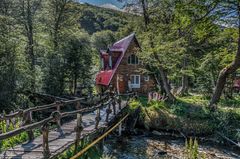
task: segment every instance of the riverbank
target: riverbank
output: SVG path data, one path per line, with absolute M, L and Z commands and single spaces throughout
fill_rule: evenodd
M 212 144 L 207 143 L 197 142 L 198 144 L 194 146 L 192 144 L 192 150 L 189 149 L 190 146 L 186 144 L 186 140 L 181 137 L 174 137 L 171 135 L 156 135 L 151 132 L 145 132 L 144 134 L 138 135 L 127 136 L 119 138 L 118 136 L 113 135 L 108 138 L 104 143 L 104 150 L 102 159 L 150 159 L 148 158 L 157 159 L 173 159 L 194 158 L 195 155 L 199 158 L 204 159 L 202 158 L 213 159 L 217 158 L 220 159 L 230 159 L 237 158 L 238 155 L 230 150 L 228 147 L 220 146 Z
M 178 100 L 174 103 L 169 103 L 161 101 L 153 101 L 147 102 L 147 98 L 143 97 L 140 97 L 136 100 L 131 101 L 130 106 L 130 110 L 136 109 L 139 105 L 141 107 L 141 111 L 137 126 L 148 130 L 169 131 L 174 131 L 179 132 L 182 136 L 191 137 L 206 137 L 211 139 L 215 141 L 220 144 L 226 144 L 234 147 L 238 147 L 225 139 L 227 138 L 236 143 L 240 140 L 240 134 L 239 130 L 240 126 L 240 109 L 240 97 L 233 100 L 221 100 L 219 104 L 218 109 L 214 112 L 212 112 L 207 108 L 208 100 L 202 96 L 198 95 L 190 96 L 178 98 Z

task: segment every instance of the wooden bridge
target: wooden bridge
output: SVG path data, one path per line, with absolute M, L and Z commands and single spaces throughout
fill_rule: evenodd
M 20 127 L 0 134 L 0 142 L 1 142 L 24 132 L 27 132 L 29 141 L 15 146 L 7 150 L 3 151 L 0 155 L 0 159 L 25 159 L 56 158 L 60 154 L 75 144 L 75 153 L 76 153 L 81 139 L 85 138 L 91 134 L 98 132 L 104 132 L 110 129 L 113 123 L 122 119 L 125 114 L 123 110 L 127 105 L 132 94 L 127 94 L 124 101 L 121 96 L 117 96 L 117 95 L 109 93 L 99 97 L 99 101 L 93 106 L 84 107 L 81 103 L 85 99 L 81 98 L 77 98 L 72 100 L 61 101 L 57 101 L 49 105 L 39 106 L 16 112 L 6 115 L 7 114 L 0 115 L 0 121 L 5 121 L 6 125 L 12 123 L 13 127 L 19 121 L 22 123 Z M 52 110 L 51 115 L 43 119 L 38 120 L 32 118 L 38 116 L 46 110 Z M 39 129 L 41 130 L 41 135 L 34 137 L 34 131 Z M 61 124 L 64 118 L 69 121 Z M 70 111 L 66 109 L 72 107 Z

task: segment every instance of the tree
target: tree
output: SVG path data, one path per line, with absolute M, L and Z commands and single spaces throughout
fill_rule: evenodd
M 49 60 L 49 65 L 48 65 L 44 81 L 45 88 L 44 88 L 46 92 L 47 93 L 55 95 L 59 95 L 63 94 L 65 86 L 64 85 L 64 80 L 65 76 L 64 72 L 63 51 L 59 45 L 64 42 L 64 41 L 66 37 L 64 37 L 64 31 L 70 31 L 66 28 L 72 26 L 76 20 L 77 17 L 70 13 L 71 7 L 71 1 L 69 0 L 51 0 L 45 3 L 45 4 L 48 15 L 45 20 L 47 28 L 48 28 L 51 40 L 50 41 L 50 46 L 51 50 L 48 56 Z
M 169 83 L 168 84 L 169 81 L 167 75 L 167 73 L 163 65 L 161 60 L 158 55 L 158 53 L 156 50 L 157 45 L 156 47 L 154 40 L 154 36 L 156 32 L 155 27 L 156 23 L 155 22 L 157 21 L 154 21 L 155 17 L 151 17 L 150 13 L 149 5 L 154 3 L 153 1 L 145 0 L 141 0 L 131 1 L 125 0 L 127 1 L 124 1 L 126 6 L 135 7 L 140 8 L 138 13 L 140 13 L 143 15 L 144 27 L 142 28 L 145 32 L 144 31 L 145 37 L 144 35 L 145 39 L 143 40 L 148 41 L 148 42 L 146 46 L 147 47 L 146 50 L 152 50 L 152 54 L 150 55 L 151 59 L 153 59 L 158 63 L 157 66 L 159 70 L 161 79 L 163 85 L 162 88 L 164 88 L 165 91 L 170 101 L 175 101 L 176 99 L 172 93 L 171 94 L 171 89 Z
M 67 41 L 63 49 L 64 49 L 64 59 L 66 59 L 65 66 L 65 70 L 70 81 L 70 90 L 71 94 L 76 94 L 77 86 L 78 81 L 81 79 L 81 81 L 80 81 L 82 85 L 87 83 L 89 77 L 91 77 L 92 53 L 91 46 L 90 42 L 89 35 L 85 33 L 78 32 L 67 39 Z
M 112 31 L 108 30 L 104 30 L 104 31 L 94 33 L 91 38 L 92 43 L 93 45 L 97 50 L 98 51 L 102 49 L 106 49 L 110 46 L 109 45 L 113 44 L 113 43 L 116 39 L 114 33 Z
M 216 105 L 215 105 L 219 100 L 221 96 L 223 90 L 226 83 L 227 77 L 231 74 L 235 72 L 240 66 L 240 1 L 228 0 L 230 1 L 225 1 L 221 2 L 217 10 L 216 9 L 216 14 L 219 14 L 220 16 L 220 20 L 218 21 L 228 26 L 229 27 L 231 26 L 237 28 L 238 30 L 238 40 L 237 45 L 238 43 L 237 49 L 234 60 L 233 59 L 232 63 L 222 69 L 219 74 L 214 92 L 210 101 L 209 107 L 213 110 L 216 108 Z
M 14 33 L 15 22 L 13 18 L 11 16 L 11 8 L 13 4 L 10 0 L 3 0 L 0 4 L 0 106 L 2 110 L 9 111 L 11 107 L 8 106 L 13 106 L 16 99 L 16 92 L 15 94 L 16 86 L 16 56 L 17 42 L 14 37 L 16 37 L 16 33 Z
M 214 1 L 187 1 L 176 1 L 162 1 L 154 10 L 159 13 L 156 19 L 160 20 L 163 25 L 159 27 L 167 27 L 168 32 L 163 30 L 163 33 L 169 37 L 168 41 L 175 44 L 177 46 L 182 50 L 178 56 L 177 56 L 179 61 L 177 62 L 179 73 L 175 73 L 177 78 L 181 78 L 181 85 L 180 89 L 178 93 L 182 95 L 188 94 L 189 85 L 191 80 L 194 76 L 194 67 L 192 66 L 202 55 L 206 53 L 207 45 L 210 42 L 207 40 L 214 36 L 213 32 L 216 28 L 214 22 L 214 16 L 211 15 L 212 12 L 216 7 L 218 3 Z M 153 6 L 157 6 L 156 4 Z
M 31 74 L 32 76 L 30 84 L 31 90 L 33 92 L 35 92 L 35 88 L 36 72 L 35 73 L 36 58 L 34 48 L 35 44 L 34 39 L 34 27 L 35 17 L 36 13 L 40 6 L 42 0 L 18 0 L 15 4 L 17 9 L 19 10 L 15 16 L 15 17 L 21 26 L 22 25 L 24 28 L 24 35 L 26 36 L 27 40 L 26 52 L 30 66 Z
M 162 87 L 167 92 L 169 97 L 175 100 L 174 96 L 172 95 L 170 86 L 178 87 L 180 86 L 179 94 L 183 95 L 188 94 L 189 84 L 193 85 L 194 78 L 199 75 L 195 68 L 200 64 L 200 59 L 209 51 L 211 46 L 209 44 L 212 37 L 216 36 L 219 26 L 215 24 L 216 15 L 212 14 L 218 5 L 218 1 L 203 1 L 187 0 L 183 1 L 169 0 L 158 1 L 154 0 L 137 1 L 127 1 L 127 4 L 134 4 L 143 15 L 144 20 L 142 22 L 144 25 L 136 21 L 135 26 L 140 26 L 140 29 L 136 27 L 137 29 L 144 47 L 143 60 L 152 66 L 147 68 L 158 68 L 161 75 Z M 155 72 L 157 71 L 149 70 Z

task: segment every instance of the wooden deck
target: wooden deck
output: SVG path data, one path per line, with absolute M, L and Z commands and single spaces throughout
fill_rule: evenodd
M 59 132 L 58 133 L 56 129 L 49 132 L 49 148 L 51 153 L 51 157 L 49 158 L 54 158 L 68 148 L 73 145 L 76 137 L 76 133 L 74 130 L 75 125 L 76 127 L 77 121 L 75 120 L 72 121 L 64 124 L 61 127 L 64 132 L 64 136 L 61 136 Z M 43 135 L 36 137 L 33 141 L 25 143 L 21 145 L 18 145 L 12 148 L 7 150 L 0 154 L 0 158 L 3 159 L 42 159 L 43 157 L 43 145 L 42 147 L 43 139 Z M 84 129 L 83 129 L 81 137 L 82 139 L 92 133 L 96 132 L 95 125 L 96 111 L 95 111 L 91 113 L 84 114 L 82 118 L 82 125 Z M 108 108 L 104 107 L 106 108 L 101 108 L 100 112 L 101 120 L 98 127 L 99 129 L 103 128 L 107 126 L 107 123 L 105 122 L 106 116 L 107 115 L 106 110 Z M 112 112 L 109 116 L 109 122 L 113 121 L 118 114 L 122 111 L 118 109 L 119 107 L 117 103 L 116 108 L 116 114 L 115 116 Z M 121 105 L 122 110 L 126 105 L 126 101 L 123 101 Z

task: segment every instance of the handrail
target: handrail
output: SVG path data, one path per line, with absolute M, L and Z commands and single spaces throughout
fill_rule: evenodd
M 29 112 L 32 111 L 32 112 L 45 110 L 51 108 L 53 108 L 59 105 L 61 107 L 63 107 L 67 105 L 67 104 L 71 104 L 85 99 L 86 98 L 79 98 L 75 99 L 66 101 L 58 101 L 50 104 L 39 106 L 34 107 L 26 109 L 27 110 L 20 110 L 16 112 L 9 114 L 5 114 L 1 115 L 0 113 L 0 121 L 3 120 L 8 120 L 13 118 L 16 117 L 22 116 L 25 112 Z M 106 95 L 104 99 L 103 97 L 103 101 L 106 97 Z
M 105 106 L 111 102 L 111 99 L 106 102 L 106 103 L 95 106 L 89 108 L 85 108 L 80 110 L 67 112 L 63 113 L 61 113 L 57 111 L 53 112 L 50 116 L 50 117 L 47 118 L 38 122 L 24 126 L 21 127 L 17 129 L 1 134 L 0 135 L 0 140 L 3 140 L 8 138 L 11 137 L 15 136 L 23 132 L 30 130 L 35 129 L 40 127 L 46 123 L 53 121 L 55 119 L 54 114 L 55 113 L 57 112 L 60 117 L 62 118 L 71 116 L 75 115 L 79 113 L 85 113 L 95 111 L 97 109 Z
M 38 122 L 28 125 L 24 126 L 8 132 L 1 134 L 0 135 L 0 141 L 6 139 L 17 135 L 23 132 L 30 130 L 35 129 L 43 125 L 45 125 L 43 124 L 51 121 L 54 119 L 51 115 L 50 117 L 47 118 Z
M 125 120 L 129 115 L 128 113 L 127 115 L 126 115 L 116 124 L 105 133 L 98 138 L 90 144 L 75 155 L 69 159 L 76 159 L 80 157 L 88 150 L 93 146 L 96 144 L 104 138 L 110 133 Z

